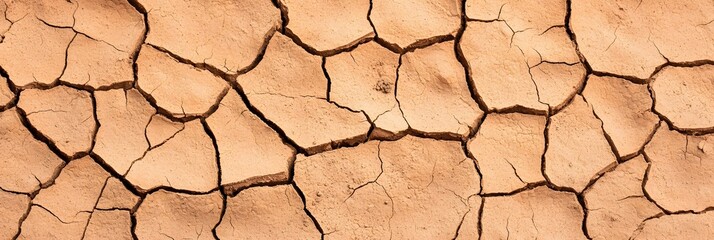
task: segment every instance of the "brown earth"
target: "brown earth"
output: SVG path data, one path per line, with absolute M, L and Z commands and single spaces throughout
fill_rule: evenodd
M 714 3 L 710 0 L 675 1 L 513 0 L 271 0 L 0 0 L 0 179 L 0 239 L 19 239 L 714 239 Z

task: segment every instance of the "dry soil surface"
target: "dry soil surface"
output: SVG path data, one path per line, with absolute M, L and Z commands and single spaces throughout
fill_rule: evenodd
M 616 0 L 348 0 L 0 0 L 0 169 L 0 240 L 13 239 L 556 239 L 714 239 L 714 1 Z

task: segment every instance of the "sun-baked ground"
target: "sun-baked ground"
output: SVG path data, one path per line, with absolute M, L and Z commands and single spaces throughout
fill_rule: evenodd
M 0 0 L 0 141 L 0 239 L 574 239 L 714 239 L 714 2 L 710 0 L 676 1 L 623 0 L 609 1 L 583 0 L 326 0 Z

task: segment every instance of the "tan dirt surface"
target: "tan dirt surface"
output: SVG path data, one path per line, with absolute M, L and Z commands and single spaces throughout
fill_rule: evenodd
M 557 186 L 571 189 L 580 192 L 594 179 L 600 174 L 617 163 L 616 158 L 604 134 L 601 121 L 595 116 L 591 106 L 579 95 L 574 98 L 572 103 L 557 115 L 552 116 L 547 135 L 549 142 L 544 158 L 544 173 L 549 181 Z
M 583 93 L 583 97 L 592 105 L 595 114 L 602 122 L 604 131 L 613 143 L 620 157 L 625 158 L 629 158 L 635 155 L 641 150 L 652 135 L 657 126 L 659 119 L 656 114 L 651 111 L 653 104 L 646 85 L 636 84 L 620 78 L 591 76 Z
M 293 141 L 300 147 L 311 153 L 332 149 L 333 144 L 347 144 L 351 145 L 364 140 L 370 127 L 370 123 L 362 112 L 358 112 L 327 101 L 328 80 L 325 76 L 321 64 L 321 58 L 310 54 L 301 48 L 289 38 L 283 35 L 275 35 L 269 43 L 262 61 L 256 68 L 244 75 L 238 77 L 238 81 L 247 96 L 248 101 L 270 121 L 276 125 Z
M 166 54 L 150 46 L 144 45 L 137 60 L 138 70 L 137 88 L 150 96 L 156 103 L 159 108 L 167 111 L 176 117 L 199 116 L 205 115 L 220 99 L 227 92 L 228 84 L 218 77 L 213 75 L 208 71 L 195 68 L 191 65 L 183 64 Z
M 145 9 L 145 15 L 151 30 L 146 37 L 146 43 L 165 49 L 194 63 L 205 64 L 227 73 L 235 73 L 244 69 L 253 64 L 269 38 L 281 24 L 280 10 L 274 7 L 270 0 L 241 0 L 237 1 L 217 0 L 211 0 L 207 2 L 200 0 L 182 0 L 178 1 L 160 0 L 139 0 L 139 5 Z
M 47 145 L 33 138 L 32 134 L 22 125 L 21 118 L 14 107 L 0 113 L 0 131 L 3 133 L 0 136 L 0 158 L 3 168 L 0 168 L 0 186 L 2 190 L 25 193 L 31 193 L 46 185 L 50 182 L 54 180 L 56 172 L 60 170 L 64 163 L 61 159 L 50 150 Z
M 333 52 L 337 50 L 342 50 L 369 39 L 375 35 L 371 25 L 367 18 L 370 7 L 370 0 L 354 0 L 350 1 L 332 0 L 281 0 L 283 6 L 287 9 L 289 17 L 287 29 L 294 34 L 305 44 L 316 51 L 323 52 Z
M 581 223 L 579 219 L 583 218 L 583 210 L 579 204 L 575 194 L 553 190 L 546 187 L 537 187 L 537 188 L 512 195 L 487 198 L 484 202 L 482 221 L 482 239 L 489 239 L 527 239 L 531 238 L 546 239 L 587 239 L 581 229 Z
M 565 0 L 550 0 L 535 5 L 526 1 L 468 1 L 466 7 L 467 17 L 477 20 L 468 23 L 462 39 L 461 49 L 468 64 L 474 86 L 479 92 L 488 108 L 496 111 L 517 108 L 523 108 L 529 111 L 544 113 L 550 108 L 559 109 L 576 93 L 582 83 L 585 71 L 579 60 L 574 43 L 569 39 L 563 21 L 567 10 Z
M 11 80 L 15 86 L 23 87 L 33 85 L 48 85 L 54 83 L 62 74 L 65 64 L 65 52 L 71 41 L 75 38 L 76 34 L 70 29 L 62 28 L 55 28 L 47 25 L 29 13 L 26 14 L 30 17 L 24 17 L 15 21 L 7 32 L 5 32 L 3 40 L 0 44 L 0 66 L 10 75 L 12 75 Z M 44 39 L 49 39 L 46 43 Z
M 651 166 L 648 170 L 647 180 L 644 184 L 644 189 L 649 193 L 650 197 L 664 209 L 671 211 L 701 211 L 712 208 L 714 204 L 714 185 L 710 184 L 714 175 L 714 135 L 692 136 L 684 135 L 661 126 L 655 134 L 651 142 L 645 147 L 645 151 L 651 162 Z
M 145 191 L 159 187 L 168 187 L 178 189 L 201 192 L 206 192 L 218 187 L 218 170 L 215 149 L 199 120 L 194 120 L 186 123 L 184 130 L 178 133 L 164 144 L 151 149 L 140 158 L 133 162 L 126 175 L 126 179 L 131 182 L 139 189 Z
M 375 181 L 383 186 L 392 203 L 392 214 L 390 220 L 390 236 L 397 239 L 411 239 L 418 238 L 441 239 L 451 237 L 465 217 L 472 210 L 468 201 L 469 197 L 480 198 L 476 195 L 480 190 L 479 178 L 472 159 L 466 157 L 458 142 L 450 141 L 444 141 L 408 136 L 397 141 L 380 143 L 379 157 L 382 161 L 382 175 Z M 440 224 L 429 224 L 433 221 Z
M 374 42 L 369 42 L 358 47 L 353 51 L 342 53 L 326 59 L 325 68 L 331 80 L 330 99 L 340 105 L 355 110 L 364 111 L 375 124 L 375 136 L 388 138 L 403 133 L 409 127 L 404 117 L 396 97 L 397 68 L 399 67 L 399 55 L 394 53 Z
M 641 227 L 641 231 L 635 234 L 633 239 L 653 239 L 657 240 L 672 239 L 703 239 L 710 238 L 714 233 L 714 215 L 711 211 L 706 213 L 694 214 L 685 214 L 662 216 L 658 218 L 654 218 L 647 221 Z
M 0 240 L 34 239 L 302 239 L 596 239 L 714 239 L 714 3 L 709 0 L 671 1 L 611 0 L 352 0 L 0 0 Z
M 77 0 L 72 3 L 76 5 L 76 9 L 71 15 L 74 21 L 73 29 L 78 32 L 105 43 L 120 51 L 127 52 L 133 52 L 138 48 L 142 41 L 146 30 L 143 16 L 134 9 L 130 2 L 119 0 L 106 0 L 102 1 L 92 0 Z
M 176 193 L 164 190 L 160 190 L 151 194 L 147 195 L 141 205 L 135 213 L 136 223 L 135 236 L 142 239 L 159 239 L 163 238 L 184 239 L 213 239 L 211 229 L 216 226 L 220 220 L 222 209 L 223 197 L 217 192 L 206 194 L 192 194 Z
M 72 156 L 82 152 L 87 152 L 90 150 L 96 127 L 96 122 L 93 115 L 94 111 L 90 94 L 91 93 L 62 86 L 58 86 L 47 90 L 29 89 L 23 92 L 20 96 L 21 101 L 18 102 L 18 109 L 22 110 L 27 117 L 31 125 L 57 147 L 61 151 L 68 156 Z
M 145 131 L 146 137 L 149 143 L 152 148 L 164 143 L 175 136 L 177 134 L 185 129 L 185 124 L 181 122 L 174 122 L 164 116 L 159 114 L 156 114 L 152 116 L 150 121 L 146 127 Z
M 303 210 L 304 206 L 297 192 L 289 184 L 270 187 L 255 187 L 242 191 L 235 197 L 228 199 L 224 217 L 216 229 L 216 235 L 223 239 L 256 239 L 260 238 L 271 239 L 319 239 L 321 235 L 310 218 Z
M 15 98 L 15 94 L 11 90 L 9 87 L 7 79 L 3 77 L 0 77 L 0 108 L 4 108 L 9 105 L 14 98 Z
M 423 46 L 454 35 L 458 30 L 460 24 L 461 12 L 460 8 L 461 4 L 458 0 L 373 0 L 371 12 L 369 17 L 376 31 L 377 36 L 387 43 L 391 48 L 403 50 L 419 46 Z
M 382 173 L 382 163 L 379 154 L 381 143 L 373 141 L 354 148 L 344 148 L 307 157 L 299 156 L 295 163 L 295 182 L 305 196 L 306 207 L 318 220 L 324 231 L 332 233 L 325 238 L 333 239 L 350 238 L 388 238 L 390 234 L 389 221 L 392 214 L 392 201 L 382 186 L 375 182 Z
M 89 217 L 97 202 L 101 194 L 105 184 L 109 176 L 94 160 L 89 157 L 85 157 L 80 159 L 72 161 L 65 166 L 63 170 L 55 180 L 54 184 L 49 187 L 33 198 L 33 205 L 37 205 L 50 212 L 62 222 L 69 222 L 86 221 Z
M 583 194 L 587 209 L 592 209 L 588 214 L 586 222 L 590 235 L 593 239 L 629 239 L 633 232 L 638 229 L 640 223 L 663 212 L 656 205 L 648 200 L 643 192 L 642 185 L 648 165 L 644 157 L 640 155 L 620 165 L 614 170 L 605 174 L 599 181 L 594 184 L 587 190 Z
M 67 50 L 67 66 L 59 80 L 75 85 L 87 86 L 95 89 L 106 88 L 122 84 L 128 84 L 133 82 L 132 53 L 117 49 L 107 43 L 90 38 L 84 35 L 78 35 Z
M 714 130 L 714 111 L 707 111 L 704 109 L 714 109 L 714 66 L 710 65 L 689 68 L 673 67 L 668 67 L 659 72 L 651 84 L 652 94 L 657 98 L 654 109 L 658 112 L 663 115 L 665 120 L 670 121 L 676 129 L 699 131 L 710 131 Z
M 659 67 L 667 62 L 691 62 L 714 59 L 714 46 L 712 39 L 714 12 L 714 4 L 707 0 L 698 0 L 690 1 L 685 4 L 675 1 L 631 1 L 627 0 L 607 1 L 573 0 L 571 6 L 571 24 L 573 33 L 577 36 L 579 49 L 595 71 L 646 79 Z
M 29 209 L 31 200 L 29 196 L 1 191 L 0 194 L 0 200 L 3 204 L 0 208 L 0 230 L 0 237 L 4 239 L 10 239 L 19 231 L 19 227 L 21 220 Z
M 83 232 L 88 221 L 88 215 L 83 220 L 64 223 L 47 210 L 34 204 L 29 211 L 30 211 L 25 220 L 23 221 L 19 236 L 17 236 L 17 239 L 25 240 L 36 239 L 81 239 Z
M 278 134 L 255 115 L 249 111 L 246 105 L 234 91 L 225 96 L 216 112 L 208 118 L 207 122 L 215 137 L 218 148 L 221 170 L 221 185 L 229 185 L 233 188 L 243 187 L 260 183 L 266 183 L 278 181 L 288 181 L 289 171 L 295 152 L 291 147 L 283 142 Z
M 457 60 L 454 52 L 452 42 L 446 42 L 433 45 L 424 49 L 420 49 L 403 55 L 402 64 L 399 70 L 399 89 L 396 96 L 405 118 L 411 128 L 427 135 L 444 135 L 448 137 L 466 137 L 478 123 L 483 115 L 482 111 L 471 97 L 466 82 L 461 81 L 464 75 L 463 69 Z
M 102 210 L 95 210 L 90 219 L 84 233 L 84 239 L 107 239 L 128 240 L 132 239 L 130 214 L 129 211 L 123 210 L 110 210 L 106 211 Z
M 468 144 L 468 149 L 478 161 L 478 165 L 482 176 L 483 193 L 509 193 L 527 185 L 545 181 L 541 171 L 542 159 L 545 148 L 545 140 L 543 135 L 546 125 L 546 117 L 516 113 L 508 114 L 491 114 L 484 121 L 475 137 Z
M 140 198 L 134 194 L 125 187 L 119 179 L 113 177 L 108 179 L 100 197 L 96 205 L 96 209 L 108 210 L 115 209 L 134 209 Z
M 119 90 L 97 91 L 95 95 L 96 99 L 96 113 L 100 126 L 96 134 L 96 142 L 93 151 L 107 164 L 115 171 L 121 174 L 126 174 L 129 168 L 134 161 L 143 157 L 149 147 L 149 143 L 145 133 L 152 116 L 156 112 L 138 90 Z M 122 144 L 113 144 L 121 141 Z

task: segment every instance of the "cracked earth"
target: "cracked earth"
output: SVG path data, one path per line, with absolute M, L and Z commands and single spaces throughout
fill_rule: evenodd
M 714 239 L 714 1 L 596 0 L 356 0 L 352 1 L 284 0 L 0 0 L 0 145 L 0 239 Z

